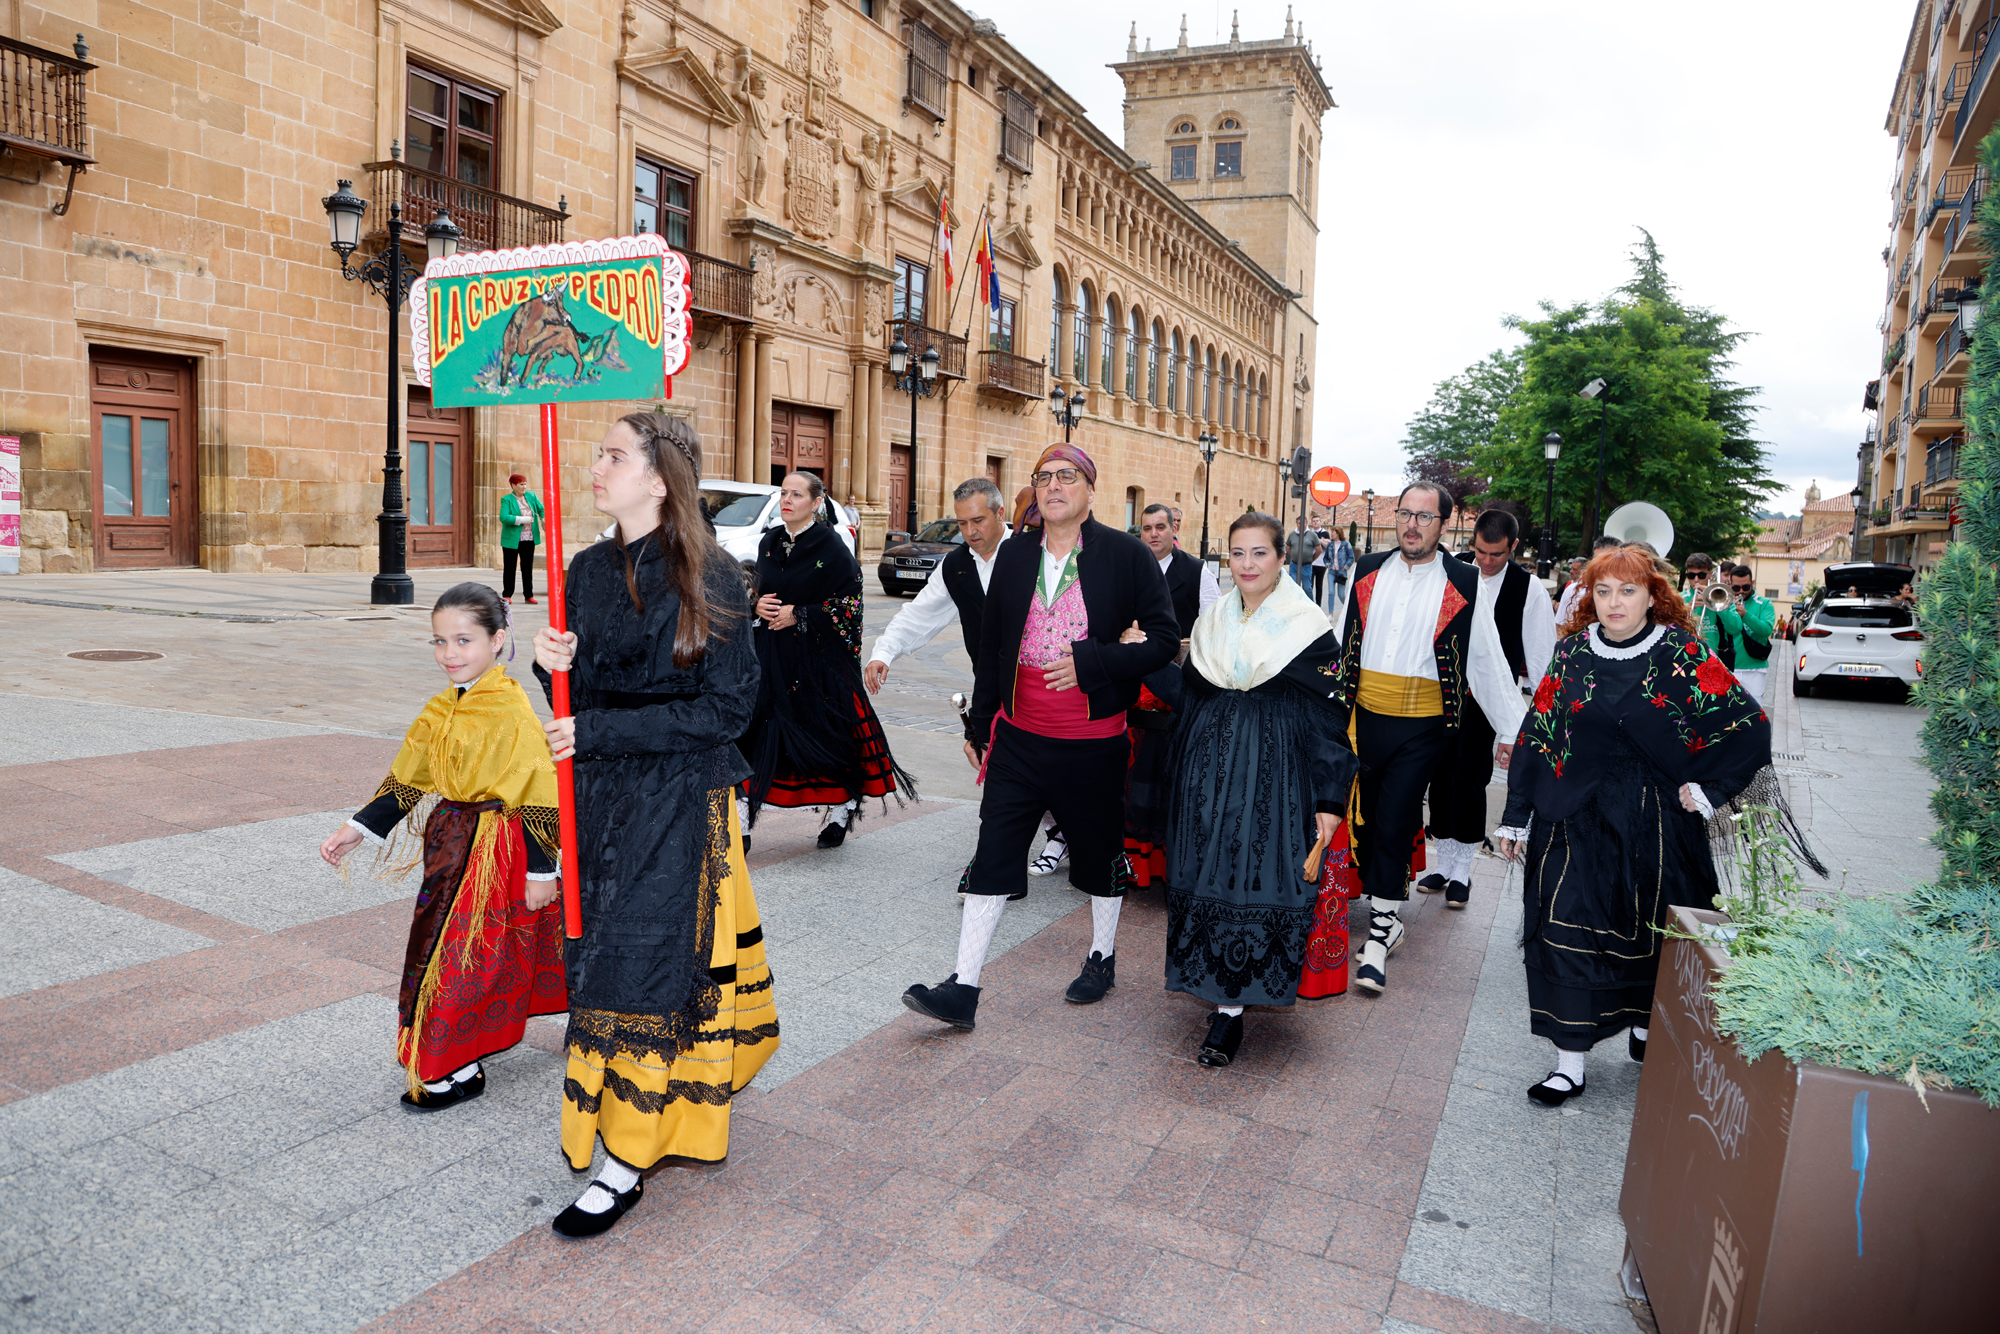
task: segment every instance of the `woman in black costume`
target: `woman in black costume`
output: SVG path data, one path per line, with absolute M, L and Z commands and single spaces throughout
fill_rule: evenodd
M 1600 553 L 1584 571 L 1582 597 L 1524 721 L 1508 776 L 1509 798 L 1495 844 L 1510 860 L 1525 850 L 1523 943 L 1532 1031 L 1557 1047 L 1557 1069 L 1527 1091 L 1535 1101 L 1555 1106 L 1585 1090 L 1585 1055 L 1595 1043 L 1628 1028 L 1631 1058 L 1642 1060 L 1668 905 L 1711 907 L 1719 886 L 1704 820 L 1745 787 L 1771 759 L 1771 728 L 1764 712 L 1702 641 L 1685 605 L 1648 552 L 1627 545 Z
M 578 551 L 563 589 L 570 630 L 559 636 L 546 628 L 536 637 L 537 676 L 569 670 L 573 716 L 546 725 L 555 759 L 574 755 L 583 936 L 566 944 L 570 1002 L 561 1145 L 573 1170 L 587 1171 L 600 1138 L 608 1157 L 596 1180 L 552 1222 L 557 1234 L 576 1239 L 605 1233 L 642 1195 L 640 1173 L 668 1160 L 717 1164 L 727 1155 L 731 1099 L 777 1050 L 778 1028 L 757 910 L 742 856 L 732 788 L 748 771 L 733 743 L 749 720 L 758 678 L 747 601 L 736 563 L 715 544 L 697 501 L 699 442 L 678 420 L 632 413 L 610 428 L 591 470 L 597 509 L 618 521 L 616 535 Z
M 1236 518 L 1228 533 L 1234 588 L 1198 617 L 1177 693 L 1171 666 L 1149 679 L 1170 692 L 1180 723 L 1168 770 L 1166 986 L 1214 1003 L 1197 1057 L 1203 1065 L 1228 1066 L 1241 1044 L 1244 1005 L 1289 1007 L 1294 1003 L 1311 932 L 1319 882 L 1301 873 L 1316 839 L 1332 840 L 1358 767 L 1341 731 L 1331 697 L 1338 646 L 1325 613 L 1283 571 L 1281 524 L 1269 514 L 1251 513 Z
M 826 807 L 829 815 L 817 843 L 822 849 L 840 846 L 863 797 L 883 797 L 900 789 L 915 796 L 911 778 L 895 764 L 865 690 L 860 667 L 863 577 L 860 567 L 834 529 L 817 519 L 823 484 L 811 473 L 794 473 L 784 477 L 780 493 L 782 525 L 764 533 L 758 552 L 755 650 L 762 672 L 754 714 L 742 747 L 754 771 L 747 794 L 750 821 L 761 807 Z

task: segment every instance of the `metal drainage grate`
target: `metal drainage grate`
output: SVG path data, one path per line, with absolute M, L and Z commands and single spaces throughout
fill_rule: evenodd
M 75 659 L 93 662 L 128 662 L 161 659 L 164 655 L 157 652 L 130 650 L 90 650 L 70 653 L 66 656 Z

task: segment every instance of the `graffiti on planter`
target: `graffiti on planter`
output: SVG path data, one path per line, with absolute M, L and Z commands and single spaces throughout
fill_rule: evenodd
M 1726 1061 L 1718 1049 L 1698 1039 L 1691 1046 L 1692 1075 L 1696 1091 L 1707 1106 L 1708 1114 L 1690 1113 L 1689 1119 L 1703 1124 L 1715 1138 L 1719 1150 L 1725 1159 L 1732 1159 L 1737 1155 L 1742 1135 L 1747 1128 L 1748 1101 L 1738 1084 L 1728 1073 Z
M 1734 1316 L 1745 1267 L 1741 1246 L 1726 1221 L 1719 1216 L 1714 1222 L 1714 1239 L 1698 1334 L 1735 1334 Z

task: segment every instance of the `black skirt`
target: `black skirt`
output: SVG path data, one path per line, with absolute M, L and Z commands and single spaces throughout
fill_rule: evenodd
M 1581 807 L 1563 820 L 1535 822 L 1530 834 L 1524 881 L 1522 950 L 1527 977 L 1532 1031 L 1563 1050 L 1582 1051 L 1623 1029 L 1647 1024 L 1660 955 L 1661 933 L 1669 905 L 1712 907 L 1718 885 L 1703 820 L 1682 808 L 1676 790 L 1619 734 L 1604 776 Z

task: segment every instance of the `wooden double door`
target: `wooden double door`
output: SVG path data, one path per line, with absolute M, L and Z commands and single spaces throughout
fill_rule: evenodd
M 185 566 L 198 563 L 195 441 L 194 365 L 190 359 L 93 347 L 89 359 L 91 402 L 91 473 L 94 481 L 93 548 L 96 569 L 122 569 Z
M 472 432 L 471 408 L 434 406 L 428 388 L 411 387 L 406 417 L 405 492 L 408 523 L 407 565 L 412 568 L 470 565 L 473 558 Z
M 833 430 L 833 417 L 830 411 L 811 407 L 774 403 L 772 409 L 771 455 L 770 460 L 771 484 L 779 485 L 786 474 L 793 472 L 810 472 L 826 483 L 830 481 L 831 445 Z

